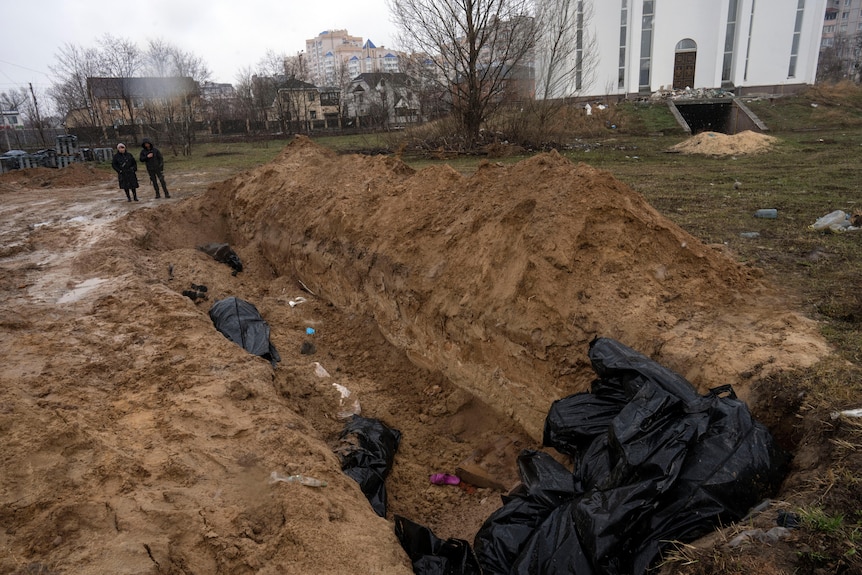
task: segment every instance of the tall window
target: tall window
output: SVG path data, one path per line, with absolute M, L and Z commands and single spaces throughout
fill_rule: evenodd
M 792 43 L 790 60 L 788 72 L 788 77 L 791 78 L 795 77 L 802 26 L 804 13 L 805 0 L 798 0 L 795 25 Z
M 736 37 L 736 27 L 738 12 L 738 0 L 730 0 L 728 8 L 727 25 L 726 30 L 723 62 L 722 71 L 722 82 L 726 83 L 731 81 L 731 77 L 735 43 Z
M 744 74 L 744 79 L 747 80 L 748 78 L 748 69 L 750 54 L 752 35 L 754 25 L 754 21 L 756 0 L 752 0 L 751 11 L 749 25 L 749 31 L 746 49 L 746 54 Z
M 628 5 L 628 0 L 621 0 L 621 13 L 620 36 L 619 61 L 618 82 L 618 88 L 625 88 L 626 64 L 627 43 Z
M 650 91 L 651 56 L 653 29 L 653 25 L 655 10 L 655 0 L 644 0 L 643 5 L 642 27 L 641 34 L 640 61 L 639 88 L 642 91 Z

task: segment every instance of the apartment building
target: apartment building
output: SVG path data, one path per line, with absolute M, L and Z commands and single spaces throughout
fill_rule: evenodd
M 319 86 L 344 86 L 357 76 L 364 73 L 396 73 L 401 71 L 399 61 L 402 56 L 401 52 L 390 50 L 382 46 L 378 47 L 370 39 L 363 41 L 362 37 L 352 36 L 345 30 L 326 30 L 314 38 L 306 40 L 306 49 L 303 56 L 310 81 Z
M 862 0 L 828 0 L 824 17 L 820 50 L 820 65 L 818 73 L 818 78 L 826 80 L 837 80 L 848 79 L 859 82 L 862 77 L 862 32 Z

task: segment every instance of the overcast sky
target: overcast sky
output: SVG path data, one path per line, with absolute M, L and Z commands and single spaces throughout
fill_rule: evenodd
M 143 50 L 150 39 L 160 38 L 202 58 L 211 70 L 213 81 L 235 83 L 237 72 L 244 67 L 255 67 L 268 50 L 291 55 L 305 49 L 305 41 L 325 30 L 345 29 L 352 35 L 372 40 L 374 44 L 395 49 L 394 40 L 395 32 L 385 0 L 147 0 L 143 2 L 134 0 L 83 1 L 65 0 L 0 0 L 0 92 L 32 83 L 37 88 L 48 89 L 53 79 L 50 68 L 59 49 L 67 42 L 82 47 L 95 46 L 98 39 L 107 34 L 133 41 Z

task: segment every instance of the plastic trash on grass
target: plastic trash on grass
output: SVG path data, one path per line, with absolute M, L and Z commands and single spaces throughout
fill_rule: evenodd
M 847 231 L 855 230 L 860 228 L 852 225 L 852 220 L 851 215 L 841 210 L 836 210 L 819 218 L 808 228 L 817 231 L 828 231 L 836 233 Z

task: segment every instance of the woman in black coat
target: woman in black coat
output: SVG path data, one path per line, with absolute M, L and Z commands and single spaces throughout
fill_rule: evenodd
M 117 153 L 113 156 L 112 163 L 112 167 L 118 174 L 119 187 L 124 190 L 128 201 L 138 201 L 136 191 L 139 186 L 136 175 L 137 163 L 133 155 L 127 152 L 124 144 L 121 143 L 117 145 Z

